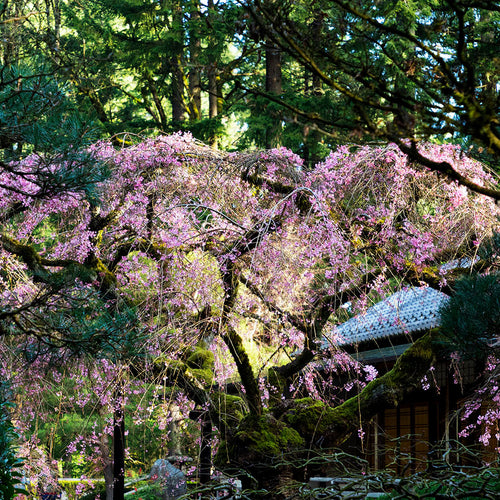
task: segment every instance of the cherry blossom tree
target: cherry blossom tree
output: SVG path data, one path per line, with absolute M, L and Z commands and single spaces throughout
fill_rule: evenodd
M 66 364 L 77 384 L 91 384 L 71 402 L 83 408 L 88 402 L 76 400 L 93 392 L 106 423 L 86 438 L 98 458 L 111 455 L 103 450 L 103 435 L 123 436 L 125 401 L 147 384 L 162 381 L 183 391 L 193 415 L 218 429 L 220 444 L 216 460 L 221 468 L 237 468 L 259 478 L 261 485 L 272 485 L 289 467 L 272 465 L 284 454 L 298 460 L 303 450 L 314 447 L 316 432 L 322 433 L 322 447 L 337 446 L 383 408 L 394 406 L 417 389 L 435 359 L 436 332 L 423 337 L 399 359 L 392 371 L 378 378 L 371 368 L 352 363 L 334 344 L 329 351 L 331 374 L 344 366 L 356 373 L 351 399 L 341 390 L 325 397 L 313 363 L 326 354 L 319 352 L 320 342 L 349 301 L 357 313 L 401 286 L 420 285 L 450 291 L 462 269 L 440 267 L 456 258 L 469 258 L 475 271 L 484 272 L 495 263 L 476 257 L 478 249 L 498 230 L 498 208 L 492 200 L 411 161 L 397 146 L 342 146 L 311 171 L 303 169 L 302 159 L 285 149 L 239 153 L 216 152 L 183 134 L 153 138 L 118 150 L 109 142 L 98 142 L 84 152 L 107 177 L 95 181 L 92 192 L 75 183 L 49 193 L 40 179 L 56 176 L 69 165 L 59 165 L 38 153 L 4 167 L 0 175 L 0 202 L 4 212 L 0 249 L 1 275 L 0 331 L 4 363 L 2 376 L 21 372 L 11 369 L 21 358 L 30 362 L 22 377 L 13 381 L 21 387 L 29 377 L 33 388 Z M 454 166 L 454 170 L 488 189 L 497 189 L 494 177 L 455 146 L 422 144 L 418 155 Z M 123 463 L 118 468 L 115 451 L 114 491 L 123 489 Z M 23 416 L 36 415 L 36 397 L 25 398 Z M 163 404 L 157 393 L 144 407 L 154 410 Z M 91 371 L 79 361 L 90 354 L 97 360 Z M 305 387 L 312 398 L 296 399 L 296 387 Z M 256 339 L 263 355 L 251 352 Z M 136 421 L 146 417 L 137 410 Z

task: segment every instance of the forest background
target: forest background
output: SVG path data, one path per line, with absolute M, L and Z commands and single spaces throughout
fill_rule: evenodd
M 124 466 L 109 457 L 124 455 L 124 424 L 130 429 L 130 461 L 148 465 L 148 457 L 174 451 L 166 430 L 180 408 L 208 409 L 207 386 L 219 391 L 237 369 L 246 396 L 235 396 L 231 425 L 209 408 L 209 421 L 221 430 L 242 424 L 245 414 L 265 415 L 261 396 L 267 390 L 239 350 L 239 335 L 230 324 L 237 297 L 252 295 L 259 304 L 246 304 L 246 322 L 267 310 L 259 350 L 268 357 L 251 363 L 267 368 L 274 362 L 277 388 L 314 359 L 315 343 L 341 301 L 368 298 L 365 285 L 377 283 L 379 296 L 402 284 L 424 283 L 445 289 L 434 263 L 466 254 L 491 237 L 496 227 L 496 201 L 500 194 L 493 181 L 458 150 L 498 173 L 499 135 L 499 4 L 487 1 L 262 1 L 72 1 L 48 0 L 41 2 L 3 1 L 1 7 L 0 145 L 2 149 L 2 300 L 0 315 L 2 342 L 2 376 L 11 381 L 5 396 L 17 402 L 30 420 L 22 431 L 36 478 L 50 475 L 50 459 L 64 460 L 70 474 L 93 474 L 81 460 L 84 455 L 107 476 L 108 496 L 123 494 Z M 171 281 L 184 279 L 188 286 L 182 293 L 197 305 L 189 308 L 178 296 L 168 296 L 172 310 L 161 310 L 161 335 L 150 311 L 159 304 L 148 284 L 154 266 L 171 254 L 171 239 L 175 234 L 178 260 L 169 261 Z M 364 174 L 367 166 L 408 187 L 423 167 L 432 174 L 437 203 L 412 201 L 395 212 L 387 211 L 393 187 Z M 457 210 L 462 185 L 471 201 L 482 195 L 483 217 L 465 232 L 467 216 L 449 229 L 448 247 L 425 240 L 429 233 L 439 234 L 429 211 Z M 359 184 L 371 188 L 375 209 L 370 218 L 361 194 L 355 208 L 320 199 L 318 184 L 348 190 L 341 178 L 328 177 L 333 164 L 343 164 L 345 179 L 357 175 Z M 203 389 L 184 368 L 203 371 L 213 360 L 202 345 L 197 352 L 192 339 L 209 338 L 214 327 L 237 364 L 232 371 L 219 365 L 217 382 L 202 372 Z M 160 182 L 148 173 L 140 185 L 128 165 L 146 165 L 148 155 L 158 155 L 162 165 L 184 164 L 188 171 L 171 172 Z M 272 357 L 284 322 L 288 341 L 299 332 L 305 348 L 295 364 Z M 302 305 L 303 296 L 279 297 L 278 290 L 295 288 L 289 280 L 309 276 L 301 285 L 315 295 L 308 307 Z M 169 221 L 157 215 L 161 203 L 175 204 L 185 189 L 184 213 Z M 225 164 L 220 190 L 208 193 L 201 188 L 214 165 Z M 299 448 L 301 436 L 287 434 L 287 426 L 277 418 L 273 434 L 287 435 L 276 446 Z M 263 273 L 274 244 L 283 253 L 273 281 Z M 297 250 L 301 263 L 288 259 L 294 231 L 316 255 Z M 117 215 L 118 205 L 135 189 L 138 199 L 126 201 L 149 209 Z M 145 414 L 123 419 L 125 385 L 131 406 L 144 406 Z M 412 222 L 412 235 L 401 223 L 401 214 L 411 210 L 430 224 Z M 367 227 L 375 222 L 391 229 L 374 243 Z M 325 205 L 331 208 L 330 220 L 321 228 L 315 218 Z M 322 234 L 338 253 L 325 262 Z M 151 358 L 176 360 L 160 374 Z M 227 448 L 227 460 L 243 469 L 247 463 Z M 480 270 L 496 271 L 494 249 Z M 371 265 L 355 268 L 360 246 Z M 343 255 L 338 223 L 352 250 Z M 153 340 L 155 352 L 141 353 L 137 347 Z M 399 168 L 403 152 L 415 167 Z M 256 283 L 244 271 L 245 266 L 260 273 Z M 380 269 L 391 269 L 390 275 L 381 286 Z M 79 393 L 83 401 L 69 400 L 64 393 Z M 323 290 L 315 280 L 320 273 L 327 281 Z M 117 191 L 102 188 L 111 178 Z M 108 229 L 121 237 L 106 241 Z M 353 210 L 366 209 L 363 222 Z M 333 208 L 347 218 L 341 225 Z M 393 256 L 378 260 L 381 249 Z M 172 391 L 174 379 L 184 392 Z M 99 393 L 99 401 L 90 401 L 90 393 Z M 43 398 L 26 395 L 34 388 Z M 357 428 L 331 431 L 343 435 Z M 88 255 L 70 253 L 75 246 Z M 179 262 L 189 260 L 190 273 Z M 104 304 L 109 314 L 98 315 Z M 446 286 L 453 292 L 453 276 Z M 424 193 L 428 181 L 417 188 Z

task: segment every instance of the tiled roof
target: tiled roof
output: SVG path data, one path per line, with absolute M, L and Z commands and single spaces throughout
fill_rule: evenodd
M 399 291 L 368 309 L 365 313 L 357 316 L 336 327 L 323 340 L 322 347 L 325 348 L 331 343 L 338 345 L 354 344 L 376 339 L 414 333 L 432 328 L 439 325 L 439 317 L 438 312 L 440 307 L 449 297 L 443 293 L 428 287 L 410 287 Z
M 447 271 L 457 269 L 465 269 L 472 268 L 480 259 L 478 255 L 473 257 L 475 258 L 465 257 L 453 260 L 441 265 L 440 270 L 443 271 Z

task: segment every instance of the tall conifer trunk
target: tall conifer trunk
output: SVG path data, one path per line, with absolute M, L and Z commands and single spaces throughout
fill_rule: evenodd
M 177 49 L 175 55 L 170 59 L 171 71 L 171 96 L 172 118 L 174 124 L 184 121 L 185 117 L 184 88 L 183 67 L 182 67 L 184 44 L 183 15 L 182 6 L 179 1 L 175 1 L 172 8 L 173 24 L 178 33 L 178 38 L 174 43 Z
M 17 20 L 22 14 L 22 4 L 21 0 L 16 0 L 13 2 L 2 2 L 1 12 L 3 20 L 5 21 L 1 27 L 3 42 L 1 46 L 2 52 L 2 64 L 5 66 L 16 65 L 19 61 L 19 42 L 17 33 L 20 28 L 21 22 Z
M 412 67 L 416 58 L 415 52 L 416 48 L 414 44 L 406 42 L 406 47 L 402 47 L 402 53 L 404 57 L 406 65 L 395 75 L 394 86 L 394 94 L 398 100 L 397 104 L 397 111 L 393 118 L 393 125 L 399 132 L 411 138 L 415 132 L 415 120 L 412 115 L 410 103 L 414 98 L 414 90 L 408 87 L 408 84 L 411 79 L 408 78 L 414 70 Z M 415 21 L 413 16 L 409 16 L 402 11 L 397 14 L 398 25 L 406 32 L 413 36 L 415 35 Z
M 199 0 L 191 0 L 190 11 L 190 19 L 191 23 L 189 31 L 189 50 L 190 54 L 189 83 L 189 112 L 191 121 L 201 119 L 201 80 L 200 61 L 201 41 L 199 35 L 199 28 L 198 23 L 200 19 L 200 5 Z
M 213 60 L 210 64 L 208 71 L 209 116 L 210 119 L 215 119 L 222 110 L 222 102 L 220 86 L 220 79 L 217 60 Z M 212 20 L 217 14 L 213 0 L 208 0 L 208 12 L 209 20 Z M 218 139 L 216 130 L 213 128 L 209 138 L 209 142 L 212 147 L 217 148 L 218 146 Z M 209 35 L 209 43 L 213 37 Z
M 280 49 L 275 45 L 268 41 L 267 41 L 265 46 L 266 66 L 266 92 L 271 94 L 278 95 L 282 94 L 282 54 Z M 279 111 L 272 111 L 270 114 L 271 122 L 266 131 L 266 148 L 273 148 L 279 146 L 280 142 L 282 113 Z
M 321 136 L 319 132 L 316 128 L 306 124 L 303 130 L 303 156 L 305 165 L 311 168 L 320 161 L 319 146 Z M 321 79 L 314 71 L 311 78 L 311 73 L 306 67 L 305 72 L 305 81 L 304 90 L 306 95 L 313 99 L 320 99 L 323 94 L 322 83 Z M 320 39 L 323 23 L 321 13 L 318 11 L 314 13 L 314 20 L 311 25 L 311 36 L 315 39 Z

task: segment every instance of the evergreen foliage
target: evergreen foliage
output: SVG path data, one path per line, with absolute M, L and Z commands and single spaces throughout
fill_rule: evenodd
M 92 143 L 99 137 L 98 127 L 89 117 L 79 111 L 74 100 L 71 96 L 71 85 L 56 78 L 53 69 L 42 58 L 1 67 L 2 78 L 0 82 L 0 131 L 1 145 L 6 159 L 11 159 L 34 152 L 47 153 L 54 155 L 70 149 L 75 153 L 83 151 L 85 145 Z
M 497 344 L 498 328 L 500 324 L 500 275 L 496 274 L 465 276 L 455 284 L 455 292 L 448 302 L 441 308 L 442 331 L 449 342 L 448 347 L 452 350 L 458 350 L 464 358 L 479 357 L 483 358 L 492 351 L 492 346 Z
M 60 0 L 49 5 L 35 0 L 36 16 L 29 5 L 16 2 L 1 13 L 4 24 L 0 27 L 7 41 L 2 56 L 6 67 L 35 64 L 47 75 L 53 75 L 85 116 L 91 113 L 107 134 L 190 130 L 200 139 L 221 144 L 221 135 L 227 134 L 230 148 L 264 147 L 272 134 L 274 145 L 282 145 L 302 154 L 308 167 L 323 159 L 328 149 L 345 142 L 362 143 L 376 139 L 429 138 L 463 143 L 495 168 L 498 143 L 498 63 L 497 58 L 499 11 L 498 2 L 461 3 L 412 1 L 373 1 L 360 2 L 301 0 L 294 3 L 256 0 L 242 2 L 209 0 L 206 5 L 198 0 L 151 2 L 99 0 L 77 3 Z M 271 71 L 279 79 L 279 87 L 268 92 L 266 81 Z M 269 46 L 280 53 L 279 61 L 268 67 Z
M 8 391 L 5 383 L 0 383 L 0 500 L 10 500 L 17 494 L 24 493 L 24 489 L 20 487 L 21 481 L 21 473 L 22 461 L 16 457 L 14 447 L 15 440 L 17 437 L 10 419 L 10 415 L 11 409 L 14 405 L 7 400 Z

